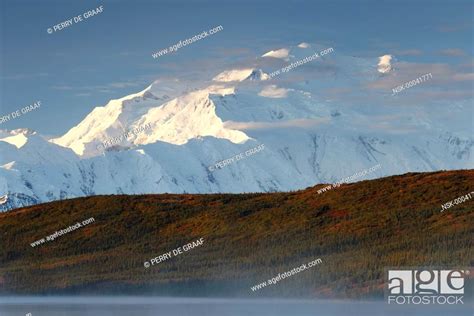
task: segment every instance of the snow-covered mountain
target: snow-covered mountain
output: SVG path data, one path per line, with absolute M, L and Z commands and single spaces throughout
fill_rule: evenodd
M 445 110 L 458 115 L 461 119 L 451 126 L 423 107 L 411 108 L 408 117 L 399 118 L 401 109 L 377 104 L 358 106 L 342 104 L 320 97 L 321 89 L 369 84 L 381 76 L 396 75 L 396 67 L 391 56 L 370 59 L 342 56 L 336 51 L 273 78 L 268 73 L 313 54 L 314 45 L 303 43 L 295 47 L 278 49 L 262 55 L 253 66 L 225 70 L 196 82 L 185 82 L 178 80 L 156 81 L 141 92 L 110 101 L 105 106 L 95 108 L 84 120 L 60 137 L 48 140 L 37 133 L 26 129 L 0 132 L 0 208 L 7 209 L 60 199 L 101 194 L 248 192 L 283 191 L 300 189 L 320 183 L 332 183 L 378 164 L 382 167 L 365 178 L 372 178 L 415 171 L 473 168 L 472 150 L 474 144 L 471 121 L 462 118 L 471 105 L 460 103 L 447 105 Z M 222 168 L 208 168 L 263 143 L 265 150 L 226 163 Z

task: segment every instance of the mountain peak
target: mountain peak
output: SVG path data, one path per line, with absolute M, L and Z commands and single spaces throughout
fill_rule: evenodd
M 250 68 L 246 68 L 244 69 L 237 69 L 229 70 L 222 72 L 213 78 L 213 81 L 224 82 L 241 82 L 247 80 L 268 80 L 270 77 L 260 69 Z
M 112 139 L 120 139 L 120 143 L 113 145 L 118 148 L 129 148 L 139 145 L 145 145 L 155 143 L 159 141 L 177 145 L 184 145 L 191 139 L 207 136 L 229 140 L 234 143 L 242 143 L 249 139 L 245 133 L 227 128 L 215 112 L 216 108 L 210 96 L 215 95 L 223 96 L 234 93 L 235 87 L 219 84 L 212 84 L 206 88 L 198 89 L 183 88 L 175 90 L 165 82 L 155 82 L 140 92 L 117 99 L 111 100 L 104 107 L 97 107 L 80 123 L 71 129 L 64 135 L 50 141 L 62 146 L 70 148 L 79 155 L 85 157 L 95 156 L 104 150 L 113 149 L 111 145 L 104 148 L 102 144 L 107 143 Z M 265 77 L 264 73 L 250 69 L 244 76 L 250 80 Z M 133 130 L 140 130 L 140 133 L 129 133 Z M 143 126 L 153 126 L 145 130 Z
M 254 69 L 250 75 L 246 80 L 266 80 L 270 79 L 270 76 L 264 72 L 260 69 Z
M 274 58 L 285 59 L 289 57 L 289 49 L 285 48 L 283 48 L 276 50 L 272 50 L 262 55 L 261 57 L 270 57 Z
M 0 141 L 3 141 L 15 146 L 18 148 L 20 148 L 26 144 L 28 140 L 28 138 L 23 134 L 16 134 L 18 135 L 8 136 L 10 137 L 1 138 Z
M 393 57 L 392 55 L 384 55 L 379 57 L 379 61 L 377 70 L 381 73 L 387 73 L 393 70 L 391 62 Z
M 13 130 L 12 131 L 11 129 L 10 134 L 15 135 L 21 135 L 19 134 L 26 136 L 35 135 L 37 132 L 31 129 L 27 128 L 21 128 Z
M 26 128 L 19 128 L 21 129 L 17 129 L 9 131 L 3 131 L 0 135 L 0 141 L 2 141 L 8 143 L 17 147 L 18 148 L 20 148 L 25 145 L 28 141 L 28 137 L 37 134 L 37 132 L 33 130 Z

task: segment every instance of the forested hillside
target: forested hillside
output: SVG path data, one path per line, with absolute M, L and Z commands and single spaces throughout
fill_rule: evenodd
M 470 199 L 441 212 L 441 205 L 474 191 L 474 170 L 402 175 L 345 185 L 320 194 L 321 185 L 300 191 L 287 193 L 186 195 L 170 194 L 131 196 L 124 195 L 98 196 L 53 202 L 15 210 L 0 214 L 0 290 L 2 294 L 74 293 L 183 295 L 190 296 L 231 296 L 340 297 L 383 297 L 384 268 L 436 266 L 447 268 L 473 266 L 472 238 L 474 227 L 474 201 Z M 321 264 L 253 293 L 250 287 L 320 257 Z M 146 269 L 143 263 L 200 238 L 205 241 L 202 245 Z M 33 248 L 31 243 L 89 218 L 95 221 Z

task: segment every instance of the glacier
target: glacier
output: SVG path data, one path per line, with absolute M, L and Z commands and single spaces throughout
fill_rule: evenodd
M 221 71 L 197 82 L 182 80 L 157 80 L 140 92 L 109 101 L 106 105 L 94 109 L 78 124 L 61 136 L 49 139 L 30 129 L 0 130 L 0 194 L 3 202 L 0 206 L 2 211 L 56 200 L 94 195 L 117 194 L 273 192 L 298 190 L 321 183 L 331 183 L 378 164 L 382 167 L 363 179 L 368 179 L 404 173 L 473 168 L 472 100 L 439 105 L 403 107 L 383 104 L 391 91 L 377 95 L 372 103 L 350 104 L 325 98 L 320 91 L 333 87 L 362 86 L 387 75 L 396 75 L 396 63 L 390 64 L 391 58 L 383 56 L 384 66 L 381 72 L 378 58 L 359 58 L 341 55 L 337 51 L 271 80 L 268 73 L 286 64 L 312 54 L 313 45 L 303 43 L 298 46 L 276 50 L 260 56 L 255 64 Z M 211 172 L 209 166 L 260 145 L 266 146 L 261 152 Z M 105 149 L 100 147 L 103 142 L 145 125 L 151 127 L 140 133 L 131 134 L 120 143 Z M 457 120 L 447 123 L 440 111 L 449 112 Z M 303 77 L 300 68 L 305 68 Z

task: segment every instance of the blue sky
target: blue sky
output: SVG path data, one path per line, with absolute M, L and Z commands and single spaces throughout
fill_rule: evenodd
M 160 76 L 175 76 L 198 75 L 204 68 L 213 67 L 213 63 L 203 61 L 214 60 L 217 74 L 219 66 L 254 58 L 270 50 L 302 42 L 321 43 L 353 56 L 375 57 L 390 53 L 407 62 L 433 64 L 446 64 L 456 69 L 468 68 L 467 72 L 472 72 L 473 52 L 473 1 L 348 1 L 95 1 L 43 1 L 1 0 L 0 116 L 4 115 L 40 100 L 41 109 L 1 125 L 0 128 L 14 129 L 28 127 L 47 135 L 61 135 L 84 118 L 96 106 L 104 105 L 108 100 L 140 91 Z M 155 59 L 151 58 L 152 53 L 219 25 L 224 26 L 223 31 L 171 54 Z M 104 12 L 49 35 L 47 29 L 61 22 L 101 6 Z

